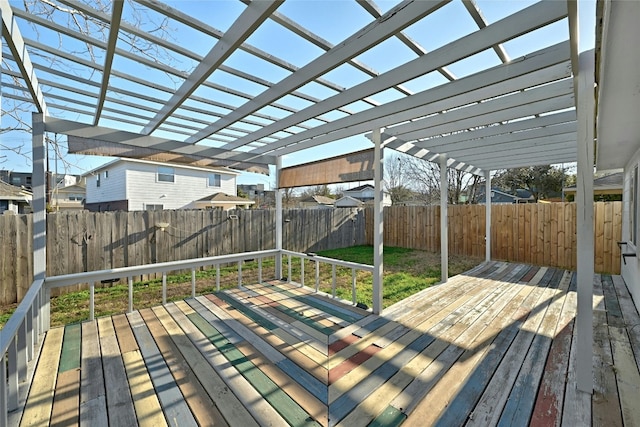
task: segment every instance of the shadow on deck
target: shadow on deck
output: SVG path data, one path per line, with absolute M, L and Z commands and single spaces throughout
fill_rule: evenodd
M 254 285 L 97 320 L 50 330 L 47 334 L 21 421 L 23 426 L 39 423 L 124 426 L 137 424 L 262 426 L 273 425 L 383 426 L 400 425 L 510 425 L 640 425 L 636 399 L 640 391 L 640 320 L 621 277 L 596 276 L 594 299 L 594 368 L 595 390 L 592 396 L 576 391 L 572 365 L 575 359 L 574 317 L 576 308 L 575 273 L 556 269 L 492 262 L 450 279 L 448 283 L 429 288 L 387 309 L 381 317 L 303 288 L 278 282 Z M 16 424 L 21 414 L 14 414 L 12 421 Z

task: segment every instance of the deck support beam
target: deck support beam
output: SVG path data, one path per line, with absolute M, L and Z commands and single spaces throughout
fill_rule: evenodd
M 374 314 L 381 314 L 383 307 L 383 248 L 384 244 L 383 239 L 383 215 L 384 211 L 383 200 L 382 174 L 384 159 L 382 145 L 382 131 L 378 128 L 373 130 L 372 139 L 375 145 L 374 154 L 374 189 L 373 241 L 374 260 L 373 283 L 373 297 L 372 308 Z
M 282 166 L 282 159 L 279 155 L 276 159 L 275 184 L 276 221 L 275 232 L 276 232 L 275 241 L 276 250 L 282 251 L 283 231 L 283 220 L 282 193 L 280 187 L 280 174 Z M 276 262 L 275 269 L 276 279 L 282 279 L 282 253 L 276 255 Z
M 594 148 L 594 70 L 595 59 L 594 50 L 579 53 L 578 100 L 577 98 L 578 132 L 577 190 L 576 194 L 577 212 L 577 313 L 576 321 L 577 335 L 577 366 L 576 373 L 578 390 L 591 394 L 593 390 L 593 364 L 592 360 L 593 350 L 593 289 L 594 267 L 594 238 L 593 219 L 594 215 L 593 194 Z
M 489 262 L 491 259 L 491 215 L 492 211 L 491 184 L 491 177 L 489 169 L 488 171 L 485 171 L 485 261 Z
M 448 280 L 448 190 L 447 167 L 447 155 L 442 153 L 439 157 L 440 169 L 440 220 L 441 230 L 440 234 L 441 238 L 441 282 L 445 284 Z
M 33 210 L 33 268 L 34 280 L 45 279 L 46 273 L 46 176 L 47 151 L 45 137 L 44 113 L 33 113 L 32 118 L 32 147 L 33 165 L 32 178 L 33 200 L 32 204 Z M 38 319 L 41 333 L 49 329 L 49 291 L 45 289 L 45 296 Z

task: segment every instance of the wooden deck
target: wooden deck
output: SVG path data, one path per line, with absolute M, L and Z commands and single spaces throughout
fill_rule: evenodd
M 13 415 L 12 422 L 23 425 L 152 426 L 267 426 L 272 425 L 409 426 L 568 425 L 640 426 L 640 325 L 640 319 L 620 277 L 596 276 L 594 297 L 595 391 L 592 396 L 575 391 L 573 369 L 575 345 L 574 324 L 576 302 L 575 273 L 555 269 L 494 262 L 453 278 L 446 284 L 432 287 L 390 308 L 380 317 L 302 288 L 277 282 L 251 286 L 48 331 L 23 413 Z

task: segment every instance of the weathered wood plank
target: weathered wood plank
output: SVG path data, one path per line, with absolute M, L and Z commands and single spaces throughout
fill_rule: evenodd
M 638 405 L 638 396 L 640 396 L 640 375 L 629 340 L 627 333 L 626 328 L 621 328 L 609 326 L 614 365 L 616 369 L 616 377 L 622 413 L 623 423 L 630 426 L 640 425 L 640 408 Z
M 142 356 L 139 350 L 135 349 L 122 354 L 123 360 L 130 388 L 138 422 L 142 426 L 168 426 L 166 421 L 152 382 L 146 367 Z
M 199 425 L 227 426 L 227 423 L 215 404 L 208 395 L 173 342 L 160 322 L 151 309 L 140 310 L 140 314 L 144 320 L 176 382 L 180 388 L 193 415 Z
M 61 352 L 64 328 L 53 328 L 47 332 L 40 358 L 34 376 L 26 403 L 21 422 L 22 426 L 48 426 L 53 404 L 55 386 L 57 379 L 60 352 Z
M 213 400 L 228 423 L 235 422 L 243 426 L 258 426 L 256 422 L 233 392 L 229 389 L 223 380 L 216 372 L 205 357 L 185 334 L 176 321 L 164 307 L 155 307 L 153 310 L 189 366 L 199 380 L 211 399 Z M 180 314 L 173 304 L 167 305 L 181 318 Z
M 101 347 L 103 368 L 106 392 L 107 410 L 109 423 L 113 425 L 136 425 L 137 421 L 123 361 L 111 318 L 100 318 L 98 321 L 99 338 Z
M 81 374 L 80 401 L 80 425 L 87 426 L 106 427 L 108 424 L 106 401 L 106 395 L 102 364 L 102 357 L 98 338 L 97 321 L 91 321 L 82 323 Z
M 156 344 L 148 329 L 142 320 L 139 312 L 135 311 L 126 316 L 135 323 L 132 328 L 139 345 L 141 355 L 143 358 L 157 396 L 168 423 L 170 426 L 198 426 L 185 400 Z
M 80 369 L 71 369 L 63 372 L 59 372 L 56 387 L 50 423 L 49 426 L 75 426 L 79 425 L 79 401 L 80 373 Z

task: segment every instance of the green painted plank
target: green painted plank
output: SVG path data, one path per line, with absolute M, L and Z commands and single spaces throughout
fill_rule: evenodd
M 399 426 L 406 420 L 407 416 L 402 412 L 393 406 L 389 405 L 386 409 L 373 420 L 367 427 L 388 427 Z
M 292 426 L 319 426 L 319 424 L 312 419 L 309 414 L 305 411 L 288 395 L 283 391 L 262 371 L 258 368 L 239 350 L 212 325 L 205 320 L 200 314 L 196 313 L 186 315 L 192 322 L 226 358 L 247 380 L 284 419 Z
M 334 331 L 332 328 L 325 326 L 314 320 L 306 316 L 302 315 L 297 311 L 288 307 L 281 305 L 278 301 L 274 301 L 277 305 L 272 307 L 292 318 L 299 321 L 312 328 L 326 335 L 331 335 Z
M 65 327 L 62 349 L 60 358 L 59 373 L 80 368 L 81 354 L 81 324 L 77 323 L 78 324 L 72 324 Z
M 287 290 L 283 290 L 280 292 L 291 298 L 315 308 L 319 309 L 331 315 L 352 323 L 365 317 L 365 315 L 359 315 L 349 310 L 340 308 L 338 304 L 323 300 L 321 297 L 316 297 L 312 295 L 299 295 Z
M 279 328 L 279 326 L 267 319 L 266 319 L 246 306 L 224 292 L 215 293 L 216 296 L 227 303 L 231 306 L 239 311 L 247 317 L 259 325 L 270 331 L 272 331 Z

